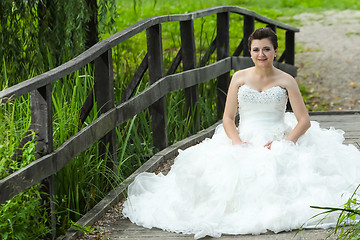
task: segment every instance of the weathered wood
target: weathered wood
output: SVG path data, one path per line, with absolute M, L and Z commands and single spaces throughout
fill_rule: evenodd
M 127 100 L 132 96 L 148 68 L 148 54 L 146 54 L 137 70 L 136 71 L 133 77 L 128 86 L 124 91 L 121 98 L 121 102 L 125 102 Z
M 107 38 L 96 44 L 75 58 L 54 69 L 16 85 L 8 88 L 0 92 L 0 103 L 4 103 L 10 98 L 16 98 L 51 83 L 68 75 L 93 61 L 111 48 L 154 25 L 165 22 L 176 21 L 185 21 L 203 17 L 218 13 L 229 12 L 240 14 L 262 22 L 275 25 L 279 28 L 294 32 L 299 32 L 299 29 L 283 23 L 262 16 L 250 10 L 238 7 L 225 6 L 219 6 L 197 11 L 192 13 L 177 15 L 172 15 L 152 17 L 142 20 L 127 28 Z
M 217 15 L 217 43 L 216 41 L 217 49 L 217 61 L 221 60 L 225 58 L 229 57 L 229 12 L 219 13 Z M 217 78 L 217 113 L 218 119 L 221 119 L 224 111 L 227 93 L 230 81 L 230 72 L 226 72 L 226 73 L 222 75 Z
M 99 116 L 104 113 L 114 108 L 114 84 L 113 73 L 112 52 L 112 48 L 95 60 L 95 82 L 94 86 L 95 98 L 97 103 L 98 113 Z M 106 164 L 108 168 L 117 171 L 116 139 L 116 133 L 115 129 L 112 130 L 100 140 L 99 147 L 99 155 L 104 156 L 107 160 Z M 107 154 L 107 156 L 104 155 Z
M 52 103 L 51 86 L 50 84 L 31 92 L 30 95 L 31 121 L 30 129 L 35 133 L 35 154 L 36 158 L 38 158 L 52 152 L 53 150 L 53 137 L 52 114 Z M 56 234 L 55 202 L 54 177 L 55 175 L 51 175 L 46 178 L 42 180 L 39 186 L 39 191 L 41 194 L 41 203 L 44 208 L 43 211 L 48 212 L 50 219 L 50 226 L 52 230 L 49 238 L 55 238 Z
M 255 23 L 254 24 L 255 18 L 251 16 L 244 16 L 244 20 L 243 37 L 244 42 L 243 47 L 243 56 L 245 57 L 249 57 L 250 55 L 248 44 L 248 39 L 253 31 L 254 31 L 254 27 Z
M 200 67 L 202 67 L 206 65 L 206 64 L 209 60 L 211 56 L 214 52 L 216 49 L 217 36 L 216 36 L 205 53 L 200 62 Z
M 89 125 L 81 130 L 69 139 L 54 151 L 29 164 L 25 167 L 10 175 L 0 180 L 0 204 L 37 183 L 41 181 L 41 180 L 54 174 L 60 170 L 73 159 L 86 149 L 92 144 L 99 140 L 115 127 L 116 118 L 115 109 L 113 109 L 102 115 Z
M 123 123 L 138 113 L 147 108 L 152 104 L 157 101 L 168 93 L 174 91 L 195 85 L 215 78 L 231 69 L 231 57 L 208 66 L 191 70 L 181 73 L 164 77 L 144 91 L 113 109 L 103 114 L 93 122 L 79 131 L 79 132 L 66 141 L 52 153 L 44 156 L 5 178 L 0 180 L 0 203 L 4 202 L 19 193 L 29 188 L 43 179 L 52 175 L 59 171 L 74 158 L 117 126 Z M 191 75 L 197 76 L 193 79 Z
M 132 223 L 127 219 L 120 219 L 117 221 L 112 222 L 105 226 L 103 230 L 104 230 L 108 233 L 108 237 L 112 239 L 149 240 L 155 240 L 159 239 L 164 240 L 183 240 L 187 239 L 189 240 L 194 239 L 194 234 L 186 234 L 170 232 L 157 228 L 148 229 L 137 225 Z M 330 233 L 328 229 L 304 229 L 300 231 L 296 230 L 290 231 L 285 231 L 277 233 L 276 234 L 271 231 L 257 235 L 248 234 L 236 235 L 223 234 L 218 240 L 232 240 L 236 239 L 243 240 L 287 240 L 291 239 L 296 240 L 322 240 L 326 239 L 333 240 L 338 239 L 340 233 L 335 234 L 335 236 L 330 236 L 329 237 Z M 210 240 L 215 239 L 208 236 L 201 239 Z
M 231 70 L 231 58 L 229 57 L 210 65 L 204 67 L 191 70 L 164 77 L 137 95 L 130 99 L 128 101 L 117 106 L 118 111 L 117 112 L 117 125 L 118 125 L 129 119 L 136 114 L 150 106 L 153 103 L 157 101 L 166 94 L 170 92 L 182 89 L 211 80 Z
M 281 62 L 279 63 L 284 62 L 286 55 L 286 48 L 281 55 L 280 58 L 278 58 L 277 62 Z
M 254 64 L 251 58 L 249 57 L 231 57 L 231 62 L 232 66 L 231 68 L 235 70 L 239 70 L 247 68 L 254 66 Z
M 248 62 L 249 58 L 229 57 L 207 66 L 164 77 L 137 95 L 113 109 L 103 114 L 93 122 L 82 129 L 53 152 L 39 159 L 18 171 L 1 180 L 0 181 L 0 204 L 37 183 L 43 179 L 57 172 L 92 144 L 99 140 L 117 126 L 123 123 L 155 102 L 170 92 L 189 87 L 211 80 L 233 69 L 236 69 L 237 63 L 234 63 L 236 58 L 241 62 Z
M 231 62 L 232 60 L 232 69 L 237 70 L 239 70 L 247 68 L 254 66 L 254 64 L 250 57 L 237 57 L 233 56 Z M 274 62 L 273 66 L 274 65 L 277 68 L 293 76 L 294 77 L 296 77 L 297 73 L 297 67 L 296 67 L 292 65 L 279 63 L 280 62 Z
M 190 70 L 196 68 L 196 52 L 195 45 L 194 28 L 193 21 L 192 20 L 188 21 L 184 21 L 180 22 L 181 42 L 182 48 L 182 52 L 183 70 L 185 71 Z M 192 122 L 191 131 L 194 134 L 200 130 L 200 120 L 197 109 L 198 97 L 198 85 L 193 85 L 195 86 L 185 88 L 185 98 L 186 108 L 188 119 L 193 118 Z
M 79 120 L 78 129 L 81 129 L 82 125 L 85 121 L 92 109 L 94 104 L 94 95 L 92 90 L 91 90 L 88 95 L 82 107 L 81 107 Z
M 285 63 L 289 64 L 294 65 L 295 61 L 295 33 L 291 31 L 286 31 L 286 40 L 285 45 L 286 52 L 285 59 Z
M 182 50 L 181 47 L 177 54 L 175 58 L 173 59 L 172 63 L 169 68 L 167 72 L 166 71 L 166 75 L 171 75 L 175 73 L 182 60 Z
M 4 103 L 11 99 L 17 98 L 30 92 L 34 90 L 38 89 L 47 85 L 70 74 L 91 62 L 99 56 L 110 48 L 107 41 L 103 40 L 73 59 L 47 72 L 20 83 L 16 85 L 3 90 L 0 93 L 0 102 Z
M 241 52 L 243 51 L 244 45 L 243 46 L 244 42 L 244 39 L 242 39 L 240 43 L 234 52 L 232 56 L 240 56 Z
M 267 24 L 267 26 L 265 27 L 271 28 L 276 34 L 277 30 L 277 26 L 273 24 Z
M 146 30 L 147 40 L 148 57 L 149 69 L 149 74 L 150 84 L 153 84 L 163 77 L 163 70 L 164 72 L 163 63 L 162 35 L 161 26 L 162 25 L 158 24 L 151 27 Z M 166 115 L 166 102 L 164 96 L 155 103 L 150 107 L 150 113 L 152 116 L 152 120 L 153 138 L 154 146 L 160 150 L 168 146 L 167 124 Z

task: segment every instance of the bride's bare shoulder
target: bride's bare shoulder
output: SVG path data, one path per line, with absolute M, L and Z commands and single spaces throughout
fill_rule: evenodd
M 292 88 L 297 87 L 297 83 L 295 79 L 291 75 L 280 70 L 279 70 L 278 74 L 277 81 L 279 81 L 279 85 L 284 88 L 289 89 L 287 88 Z
M 245 68 L 247 69 L 237 71 L 233 74 L 232 81 L 236 83 L 236 85 L 243 85 L 246 81 L 246 80 L 249 76 L 250 75 L 252 74 L 253 70 L 252 68 Z

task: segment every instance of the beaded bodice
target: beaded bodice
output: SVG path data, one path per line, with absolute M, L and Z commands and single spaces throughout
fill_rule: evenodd
M 275 86 L 261 92 L 258 91 L 245 84 L 239 88 L 238 93 L 239 113 L 240 117 L 239 128 L 240 137 L 245 141 L 250 139 L 254 141 L 253 137 L 259 138 L 261 135 L 261 142 L 271 140 L 282 138 L 284 136 L 286 127 L 284 122 L 284 118 L 287 100 L 288 98 L 286 89 L 279 86 Z

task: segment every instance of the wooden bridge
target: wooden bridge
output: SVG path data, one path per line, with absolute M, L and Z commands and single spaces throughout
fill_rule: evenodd
M 168 145 L 165 95 L 176 90 L 185 89 L 185 98 L 188 111 L 193 113 L 198 99 L 197 85 L 217 78 L 218 97 L 217 102 L 218 117 L 222 115 L 231 71 L 253 66 L 247 46 L 247 40 L 255 27 L 255 22 L 271 27 L 275 32 L 278 28 L 285 30 L 285 48 L 281 56 L 273 65 L 289 73 L 295 77 L 298 69 L 294 66 L 295 44 L 295 33 L 299 29 L 262 16 L 254 12 L 238 7 L 222 6 L 202 10 L 186 14 L 161 16 L 145 19 L 127 28 L 100 42 L 70 61 L 52 70 L 4 90 L 0 92 L 0 103 L 5 103 L 9 100 L 30 93 L 31 103 L 31 130 L 35 131 L 37 138 L 36 150 L 39 154 L 37 160 L 0 181 L 0 203 L 3 203 L 17 194 L 40 182 L 47 183 L 52 204 L 54 200 L 54 175 L 81 153 L 94 143 L 100 141 L 99 151 L 105 153 L 109 145 L 109 167 L 116 168 L 117 161 L 115 128 L 148 107 L 152 116 L 152 122 L 154 146 L 160 150 L 127 179 L 122 186 L 113 190 L 100 202 L 76 223 L 80 226 L 90 226 L 102 217 L 109 209 L 123 198 L 128 184 L 141 171 L 153 171 L 167 160 L 175 156 L 179 148 L 186 148 L 212 135 L 215 125 L 169 147 Z M 91 91 L 81 110 L 80 123 L 84 121 L 93 106 L 93 92 L 95 93 L 96 104 L 99 114 L 98 118 L 78 132 L 56 149 L 53 146 L 52 92 L 51 84 L 91 63 L 95 65 L 94 91 Z M 112 49 L 116 46 L 144 30 L 146 31 L 147 45 L 147 53 L 122 97 L 122 102 L 115 107 Z M 193 20 L 211 15 L 217 15 L 217 29 L 215 38 L 199 64 L 196 63 L 196 53 Z M 324 127 L 335 126 L 345 130 L 348 141 L 357 142 L 360 135 L 359 120 L 356 112 L 337 112 L 333 113 L 320 113 L 311 117 L 320 121 Z M 164 76 L 162 37 L 162 25 L 170 22 L 180 22 L 181 47 L 171 65 Z M 147 238 L 160 239 L 175 238 L 179 235 L 161 232 L 156 230 L 148 231 L 135 226 L 124 220 L 113 226 L 119 234 L 119 238 Z M 243 15 L 243 36 L 233 55 L 229 54 L 229 14 Z M 147 89 L 135 96 L 134 92 L 144 75 L 147 69 L 151 85 Z M 82 233 L 71 229 L 63 238 L 74 239 Z M 216 51 L 217 62 L 207 65 L 208 59 Z M 52 214 L 53 239 L 55 237 L 56 217 Z M 200 121 L 195 121 L 193 129 L 199 130 Z M 183 71 L 175 74 L 182 61 Z M 55 205 L 51 204 L 50 208 L 54 211 Z

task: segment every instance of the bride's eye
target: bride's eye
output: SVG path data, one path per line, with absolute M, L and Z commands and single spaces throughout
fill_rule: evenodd
M 266 47 L 265 49 L 264 47 L 264 51 L 270 51 L 272 49 L 270 47 Z
M 254 53 L 255 52 L 259 51 L 259 49 L 257 48 L 253 48 Z

